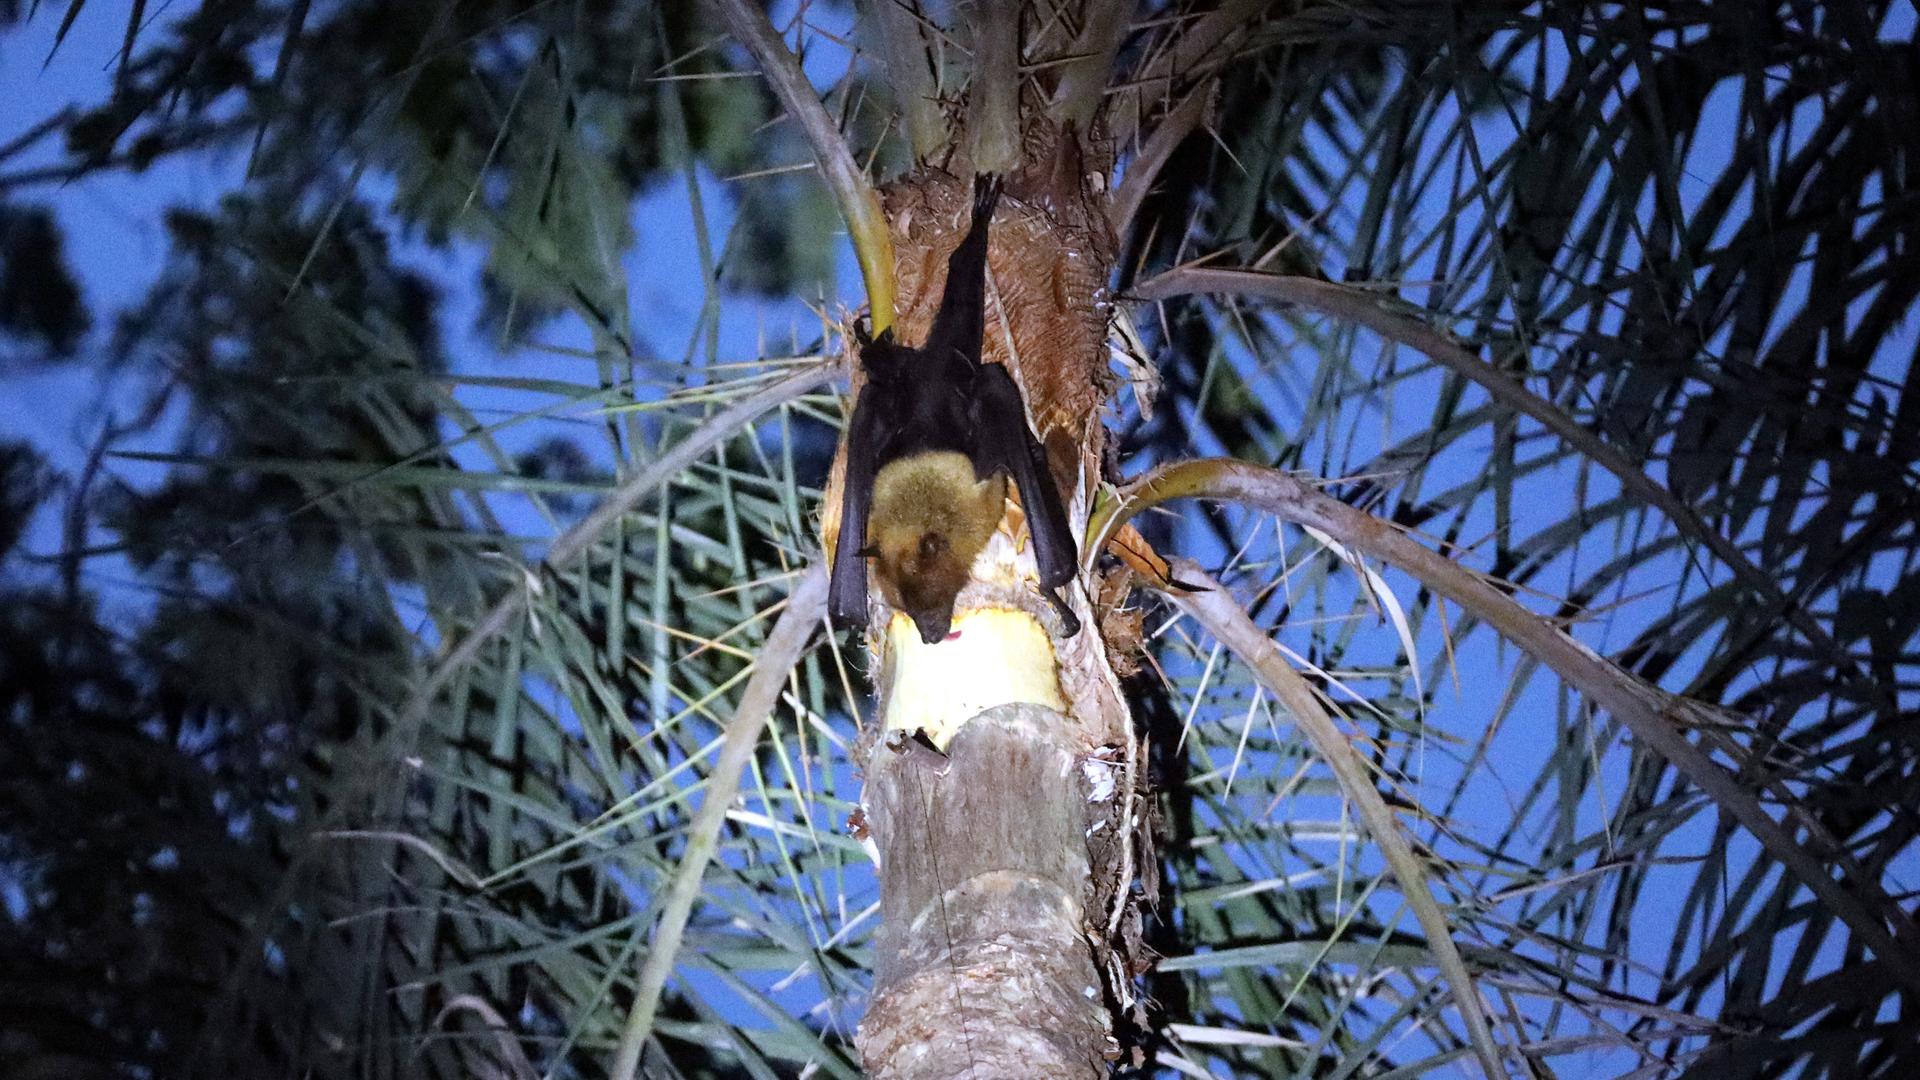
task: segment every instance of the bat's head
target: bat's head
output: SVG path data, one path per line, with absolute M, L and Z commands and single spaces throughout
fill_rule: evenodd
M 873 484 L 865 554 L 887 604 L 912 618 L 923 640 L 932 645 L 949 637 L 956 596 L 969 582 L 974 564 L 1005 513 L 1005 479 L 999 472 L 980 480 L 968 455 L 953 451 L 930 451 L 895 459 L 879 470 Z
M 926 644 L 937 644 L 950 635 L 956 596 L 969 580 L 973 553 L 956 552 L 952 538 L 944 531 L 931 530 L 881 535 L 870 551 L 878 569 L 875 575 L 890 606 L 909 615 Z

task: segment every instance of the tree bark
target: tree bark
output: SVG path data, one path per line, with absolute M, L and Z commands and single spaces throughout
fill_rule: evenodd
M 1074 732 L 1062 715 L 1034 705 L 1017 704 L 988 709 L 961 728 L 945 757 L 912 742 L 903 753 L 877 742 L 867 764 L 866 821 L 883 856 L 881 925 L 874 942 L 874 995 L 858 1041 L 869 1075 L 877 1078 L 1094 1077 L 1106 1075 L 1107 1015 L 1086 926 L 1089 867 L 1084 830 L 1089 803 Z

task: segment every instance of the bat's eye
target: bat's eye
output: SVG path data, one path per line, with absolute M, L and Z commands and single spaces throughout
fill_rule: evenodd
M 919 550 L 922 560 L 933 560 L 942 555 L 948 548 L 947 538 L 942 534 L 937 532 L 929 532 L 922 535 L 919 542 Z
M 869 559 L 877 558 L 880 553 L 878 547 L 871 544 L 857 550 L 854 554 L 859 557 Z

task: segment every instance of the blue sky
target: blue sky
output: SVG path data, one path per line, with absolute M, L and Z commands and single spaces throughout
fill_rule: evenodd
M 50 207 L 64 230 L 67 256 L 94 317 L 94 332 L 70 361 L 46 369 L 8 371 L 9 391 L 0 401 L 0 435 L 30 440 L 56 469 L 71 473 L 80 467 L 109 410 L 126 416 L 139 406 L 140 378 L 107 380 L 100 355 L 115 309 L 139 300 L 168 250 L 159 212 L 173 204 L 209 208 L 242 174 L 241 166 L 194 156 L 168 159 L 144 174 L 106 173 L 57 188 L 34 188 L 22 200 Z M 124 12 L 102 3 L 84 9 L 58 52 L 52 50 L 61 11 L 45 9 L 35 18 L 0 35 L 0 145 L 17 137 L 63 106 L 97 104 L 110 89 L 112 68 L 125 30 Z M 50 508 L 44 508 L 25 539 L 29 549 L 44 553 L 59 548 L 60 538 Z M 60 146 L 57 135 L 7 163 L 8 172 L 57 163 Z
M 115 310 L 139 300 L 168 255 L 161 211 L 174 205 L 210 210 L 245 178 L 243 156 L 194 154 L 167 157 L 142 173 L 102 172 L 60 187 L 31 189 L 25 201 L 50 206 L 64 230 L 67 256 L 95 318 L 94 332 L 71 360 L 46 369 L 8 372 L 11 392 L 0 399 L 0 435 L 31 441 L 57 470 L 76 472 L 109 414 L 124 418 L 138 408 L 150 373 L 134 370 L 111 376 L 102 361 Z M 67 104 L 92 105 L 106 99 L 125 28 L 124 6 L 96 3 L 86 5 L 57 51 L 53 48 L 61 11 L 49 10 L 0 37 L 0 103 L 0 145 L 16 137 Z M 639 241 L 625 255 L 636 330 L 644 351 L 674 362 L 696 348 L 705 296 L 696 234 L 684 182 L 674 176 L 636 200 L 631 215 Z M 502 358 L 489 335 L 474 330 L 480 299 L 474 286 L 483 253 L 469 242 L 441 250 L 400 238 L 399 257 L 431 275 L 446 292 L 439 319 L 449 352 L 464 371 L 586 377 L 591 364 L 551 354 Z M 724 296 L 717 353 L 723 363 L 791 353 L 820 338 L 819 319 L 801 299 L 768 300 Z M 695 176 L 713 245 L 721 246 L 733 224 L 736 202 L 727 186 L 702 167 Z M 481 388 L 461 396 L 483 416 L 551 400 Z M 61 546 L 56 510 L 46 506 L 27 535 L 28 549 L 45 554 Z M 589 334 L 577 320 L 563 320 L 544 329 L 540 338 L 563 347 L 589 348 Z M 501 499 L 495 507 L 517 531 L 539 531 L 545 525 L 521 499 Z M 33 152 L 8 162 L 10 171 L 57 163 L 59 141 L 45 139 Z M 159 479 L 163 467 L 119 460 L 107 468 L 135 484 Z M 525 450 L 554 432 L 553 426 L 518 428 L 502 438 L 509 450 Z M 843 243 L 835 276 L 853 286 L 850 302 L 859 302 L 857 266 Z M 146 438 L 118 448 L 167 451 L 175 431 L 165 424 Z M 89 568 L 98 585 L 119 576 L 113 559 Z M 464 464 L 489 467 L 470 446 L 458 454 Z M 383 182 L 370 178 L 361 190 L 378 193 Z

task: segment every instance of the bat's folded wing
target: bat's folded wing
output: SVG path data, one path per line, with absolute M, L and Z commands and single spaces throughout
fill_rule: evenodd
M 862 549 L 866 546 L 866 529 L 877 465 L 881 428 L 872 399 L 874 395 L 870 386 L 856 403 L 847 434 L 846 466 L 841 487 L 840 515 L 829 588 L 829 615 L 837 626 L 863 629 L 868 624 L 868 573 Z
M 1060 588 L 1072 579 L 1078 567 L 1077 550 L 1059 493 L 1049 470 L 1044 451 L 1027 424 L 1024 404 L 1018 387 L 1003 364 L 983 364 L 977 381 L 979 453 L 988 459 L 975 461 L 983 474 L 989 466 L 1006 470 L 1017 486 L 1033 542 L 1040 583 L 1048 589 Z

